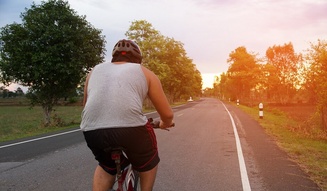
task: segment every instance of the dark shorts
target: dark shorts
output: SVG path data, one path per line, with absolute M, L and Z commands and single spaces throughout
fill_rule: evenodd
M 128 161 L 123 155 L 121 161 L 123 166 L 127 166 L 130 162 L 135 170 L 142 172 L 150 170 L 154 168 L 160 161 L 158 153 L 156 137 L 153 129 L 151 125 L 147 124 L 144 126 L 137 127 L 117 128 L 113 128 L 101 129 L 90 131 L 83 132 L 86 141 L 89 148 L 90 148 L 99 164 L 105 171 L 112 175 L 116 174 L 116 167 L 115 163 L 111 158 L 111 152 L 108 152 L 108 149 L 118 147 L 123 147 L 128 158 Z

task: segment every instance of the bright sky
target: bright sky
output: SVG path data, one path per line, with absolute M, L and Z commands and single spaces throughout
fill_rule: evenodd
M 112 47 L 119 39 L 126 38 L 124 34 L 128 29 L 132 21 L 139 20 L 145 20 L 152 24 L 155 29 L 160 31 L 162 35 L 173 38 L 183 43 L 189 58 L 191 58 L 199 71 L 203 74 L 204 87 L 212 87 L 214 76 L 227 71 L 228 67 L 227 60 L 230 53 L 240 46 L 245 46 L 250 53 L 256 53 L 263 58 L 267 49 L 272 46 L 292 42 L 296 52 L 300 53 L 310 47 L 310 42 L 315 42 L 319 39 L 327 40 L 327 0 L 151 0 L 68 0 L 71 7 L 80 15 L 86 15 L 86 20 L 93 24 L 95 28 L 102 29 L 107 41 L 107 53 L 106 60 L 110 60 Z M 25 7 L 29 8 L 33 0 L 0 0 L 0 27 L 16 22 L 21 23 L 19 16 Z M 40 4 L 41 0 L 36 0 L 36 4 Z

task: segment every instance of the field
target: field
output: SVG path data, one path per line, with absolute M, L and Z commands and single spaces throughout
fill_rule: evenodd
M 270 107 L 275 108 L 284 112 L 290 117 L 294 119 L 295 120 L 299 121 L 303 121 L 307 120 L 314 114 L 315 110 L 315 106 L 313 105 L 306 105 L 302 104 L 302 105 L 283 106 L 272 106 Z
M 55 110 L 52 114 L 52 125 L 49 127 L 43 127 L 43 115 L 42 108 L 38 106 L 31 108 L 28 106 L 0 106 L 0 142 L 23 138 L 37 135 L 50 132 L 63 130 L 69 128 L 78 127 L 80 122 L 81 117 L 82 106 L 61 106 L 55 107 Z

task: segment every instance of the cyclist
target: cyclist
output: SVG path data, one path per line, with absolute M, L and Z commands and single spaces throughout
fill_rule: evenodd
M 111 158 L 110 154 L 106 153 L 104 149 L 117 146 L 124 147 L 129 161 L 135 170 L 139 171 L 140 176 L 141 190 L 144 191 L 152 190 L 154 183 L 159 161 L 156 138 L 153 129 L 142 112 L 143 101 L 148 96 L 156 109 L 160 116 L 159 128 L 169 128 L 173 126 L 173 113 L 171 108 L 164 93 L 159 79 L 153 72 L 141 65 L 142 55 L 138 45 L 134 41 L 124 39 L 117 42 L 112 51 L 112 61 L 103 63 L 96 65 L 87 77 L 84 90 L 84 96 L 81 128 L 88 146 L 91 150 L 99 164 L 96 168 L 94 173 L 93 186 L 94 191 L 111 189 L 115 181 L 116 167 L 114 162 Z

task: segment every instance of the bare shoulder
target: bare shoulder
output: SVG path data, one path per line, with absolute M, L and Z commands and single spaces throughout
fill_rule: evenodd
M 159 80 L 158 79 L 158 78 L 152 71 L 141 65 L 142 70 L 149 84 L 153 81 Z
M 145 75 L 154 75 L 154 73 L 152 71 L 145 67 L 141 65 L 142 71 L 143 71 Z

